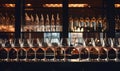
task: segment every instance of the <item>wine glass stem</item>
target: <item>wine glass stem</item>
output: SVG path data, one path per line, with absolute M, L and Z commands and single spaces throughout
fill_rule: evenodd
M 116 51 L 116 60 L 118 60 L 118 51 Z
M 18 60 L 18 50 L 17 52 L 17 62 Z
M 64 61 L 66 61 L 66 52 L 64 50 Z
M 35 62 L 36 60 L 36 50 L 35 52 Z
M 9 50 L 7 53 L 7 61 L 9 61 Z
M 107 52 L 107 62 L 108 60 L 108 50 Z
M 90 62 L 90 51 L 88 51 L 88 59 Z
M 81 54 L 79 52 L 79 62 L 81 59 Z
M 100 52 L 98 50 L 98 62 L 100 59 Z
M 44 51 L 44 58 L 46 61 L 46 51 Z
M 54 61 L 56 61 L 56 54 L 54 50 Z
M 80 51 L 79 49 L 79 62 L 81 60 L 81 56 Z
M 27 50 L 26 53 L 26 59 L 25 59 L 27 62 Z

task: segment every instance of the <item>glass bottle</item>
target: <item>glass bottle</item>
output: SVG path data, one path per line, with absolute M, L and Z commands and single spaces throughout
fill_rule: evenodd
M 80 31 L 83 32 L 84 32 L 84 28 L 85 24 L 84 19 L 83 17 L 80 17 L 80 22 L 79 20 L 80 24 Z
M 55 22 L 54 15 L 52 13 L 51 24 L 51 31 L 55 31 Z
M 59 14 L 57 14 L 56 23 L 56 31 L 62 31 L 62 27 L 60 23 L 60 19 Z
M 97 23 L 97 30 L 98 32 L 102 32 L 103 31 L 102 27 L 103 29 L 103 24 L 102 19 L 103 18 L 99 17 Z
M 86 17 L 85 22 L 85 32 L 89 32 L 90 31 L 89 27 L 90 29 L 90 21 L 89 17 Z
M 69 17 L 69 31 L 74 31 L 73 26 L 73 18 L 71 17 Z
M 49 17 L 48 13 L 46 18 L 45 25 L 45 30 L 48 32 L 50 32 L 50 24 Z
M 107 20 L 105 16 L 103 19 L 103 31 L 102 29 L 103 32 L 106 31 L 107 27 Z
M 80 30 L 79 25 L 79 21 L 77 17 L 74 19 L 73 20 L 73 27 L 75 32 L 81 31 Z
M 40 31 L 43 32 L 45 31 L 44 20 L 43 14 L 41 14 L 40 25 Z
M 39 16 L 36 14 L 35 26 L 35 30 L 38 31 L 39 31 Z
M 96 22 L 96 18 L 94 16 L 91 20 L 91 25 L 90 26 L 92 30 L 92 31 L 96 31 L 96 24 L 97 26 Z
M 25 13 L 25 17 L 26 25 L 24 25 L 24 31 L 30 31 L 30 33 L 32 29 L 33 30 L 31 26 L 30 25 L 31 23 L 31 19 L 27 13 Z

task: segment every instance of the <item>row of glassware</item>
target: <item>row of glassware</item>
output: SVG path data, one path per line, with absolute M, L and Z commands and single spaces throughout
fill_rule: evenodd
M 11 39 L 7 40 L 2 40 L 1 38 L 0 43 L 1 47 L 0 48 L 0 61 L 3 62 L 3 61 L 8 62 L 22 62 L 20 61 L 27 62 L 41 62 L 39 61 L 48 62 L 50 61 L 55 62 L 60 62 L 58 61 L 67 62 L 67 61 L 74 62 L 93 62 L 110 61 L 114 61 L 119 62 L 120 60 L 120 50 L 119 46 L 114 46 L 113 43 L 112 39 L 110 37 L 110 46 L 105 46 L 105 43 L 103 39 L 101 39 L 102 43 L 101 44 L 103 45 L 95 45 L 94 39 L 91 39 L 91 42 L 86 42 L 86 40 L 83 40 L 83 43 L 76 46 L 71 46 L 66 44 L 67 42 L 65 40 L 67 39 L 63 39 L 64 41 L 60 41 L 60 43 L 50 43 L 49 39 L 48 41 L 47 39 L 46 42 L 41 41 L 43 40 L 37 39 L 19 39 L 14 39 L 16 40 Z M 91 45 L 87 45 L 86 47 L 86 43 L 93 44 Z

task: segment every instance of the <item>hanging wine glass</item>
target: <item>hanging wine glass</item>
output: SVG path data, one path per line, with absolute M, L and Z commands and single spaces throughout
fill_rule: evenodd
M 44 55 L 45 51 L 45 49 L 44 49 L 42 44 L 43 42 L 43 40 L 38 38 L 37 37 L 37 42 L 39 46 L 38 45 L 38 50 L 36 50 L 36 57 L 37 61 L 44 61 L 45 57 L 45 53 Z
M 7 52 L 7 56 L 6 61 L 9 61 L 9 52 L 11 49 L 11 45 L 9 40 L 5 39 L 4 41 L 3 39 L 3 44 L 4 42 L 3 47 L 5 43 L 5 47 L 4 48 Z
M 34 59 L 33 59 L 36 63 L 37 59 L 36 56 L 37 54 L 36 53 L 39 48 L 40 42 L 39 43 L 37 38 L 36 38 L 32 40 L 32 43 L 33 47 L 32 48 L 34 52 Z
M 13 48 L 17 53 L 16 57 L 16 61 L 19 61 L 19 54 L 18 53 L 20 49 L 20 45 L 21 45 L 19 40 L 21 39 L 15 39 Z
M 1 61 L 6 61 L 7 57 L 7 51 L 4 49 L 5 45 L 5 41 L 2 39 L 0 39 L 0 61 L 3 62 Z
M 24 60 L 26 63 L 28 60 L 27 56 L 28 54 L 27 53 L 30 48 L 28 42 L 29 44 L 28 39 L 24 39 L 23 41 L 24 43 L 22 49 L 26 52 L 26 56 Z
M 20 38 L 19 40 L 20 48 L 18 52 L 18 55 L 19 61 L 25 61 L 26 55 L 26 50 L 25 52 L 23 48 L 24 46 L 24 41 L 25 39 Z

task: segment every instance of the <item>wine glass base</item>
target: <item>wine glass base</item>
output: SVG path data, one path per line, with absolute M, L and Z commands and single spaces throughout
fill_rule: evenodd
M 120 60 L 117 58 L 113 59 L 116 61 L 114 62 L 120 62 Z
M 10 59 L 4 59 L 5 62 L 10 62 Z
M 86 59 L 81 59 L 80 62 L 89 62 L 88 58 Z
M 70 62 L 80 62 L 80 60 L 78 59 L 70 59 Z

